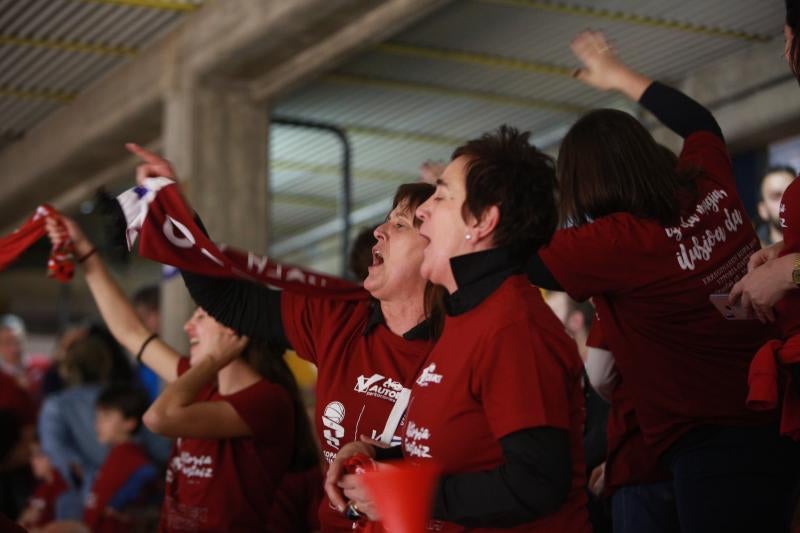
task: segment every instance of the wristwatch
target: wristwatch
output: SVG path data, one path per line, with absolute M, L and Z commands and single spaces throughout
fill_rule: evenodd
M 792 272 L 792 280 L 795 285 L 800 289 L 800 256 L 799 254 L 796 260 L 795 258 L 794 266 Z

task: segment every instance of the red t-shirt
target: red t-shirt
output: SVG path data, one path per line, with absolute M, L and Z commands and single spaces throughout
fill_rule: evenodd
M 308 297 L 286 291 L 282 293 L 282 320 L 287 338 L 299 356 L 315 364 L 318 368 L 315 423 L 325 461 L 329 464 L 343 445 L 356 440 L 361 434 L 378 440 L 383 432 L 396 401 L 404 389 L 408 390 L 434 343 L 427 340 L 407 340 L 393 333 L 382 323 L 375 325 L 365 334 L 372 311 L 372 304 L 368 301 L 344 301 L 331 298 Z M 320 505 L 320 524 L 322 533 L 352 530 L 353 523 L 333 508 L 325 495 Z M 393 435 L 392 444 L 400 444 L 399 435 Z
M 585 416 L 582 388 L 582 363 L 573 340 L 568 337 L 561 323 L 544 301 L 539 290 L 531 285 L 525 276 L 515 275 L 505 280 L 501 286 L 476 307 L 460 315 L 447 317 L 442 335 L 426 362 L 414 385 L 404 431 L 403 454 L 413 459 L 436 461 L 445 474 L 474 472 L 492 469 L 504 463 L 499 439 L 519 430 L 546 426 L 569 430 L 572 461 L 572 486 L 566 503 L 555 513 L 509 530 L 537 532 L 566 531 L 579 533 L 590 530 L 586 509 L 585 472 L 583 453 L 583 428 Z M 461 525 L 434 521 L 429 529 L 445 531 L 467 531 Z M 471 531 L 506 531 L 506 529 L 480 528 Z
M 85 503 L 83 521 L 96 533 L 104 533 L 125 532 L 133 530 L 135 525 L 135 517 L 126 517 L 120 513 L 124 509 L 117 509 L 109 510 L 115 498 L 131 478 L 143 469 L 153 469 L 151 462 L 145 451 L 137 444 L 131 442 L 118 445 L 112 448 L 96 477 L 94 483 Z M 125 498 L 133 503 L 140 500 L 144 495 L 141 491 L 139 494 L 132 494 Z M 152 484 L 145 484 L 142 489 L 152 488 Z
M 781 226 L 783 230 L 784 246 L 780 254 L 782 256 L 800 252 L 800 180 L 795 179 L 785 190 L 781 200 L 780 215 Z M 775 305 L 776 319 L 783 338 L 786 339 L 800 332 L 800 290 L 790 290 Z
M 619 375 L 612 393 L 607 423 L 607 453 L 605 471 L 605 490 L 607 495 L 612 495 L 616 488 L 630 485 L 663 481 L 671 478 L 669 471 L 659 463 L 656 453 L 645 444 L 630 394 L 624 380 Z M 590 347 L 609 350 L 607 343 L 603 335 L 600 316 L 596 313 L 586 344 Z
M 55 505 L 58 498 L 68 487 L 66 483 L 57 470 L 53 469 L 51 482 L 40 482 L 35 489 L 28 501 L 28 506 L 39 510 L 38 519 L 33 523 L 24 524 L 27 528 L 39 528 L 45 526 L 55 519 Z
M 268 530 L 274 533 L 319 531 L 320 527 L 319 522 L 319 504 L 324 494 L 322 471 L 319 465 L 306 470 L 297 472 L 286 472 L 279 487 L 275 493 L 273 507 Z
M 605 305 L 604 330 L 622 377 L 627 381 L 646 441 L 659 455 L 692 427 L 709 424 L 732 425 L 757 425 L 769 423 L 775 414 L 752 412 L 746 408 L 748 364 L 772 331 L 757 321 L 726 321 L 709 301 L 709 294 L 728 292 L 734 283 L 745 274 L 748 259 L 760 246 L 736 190 L 731 165 L 724 142 L 716 135 L 702 131 L 687 137 L 678 164 L 683 167 L 700 167 L 706 174 L 697 181 L 698 203 L 677 227 L 665 228 L 655 221 L 620 213 L 602 217 L 589 224 L 557 231 L 551 243 L 540 251 L 541 258 L 564 289 L 579 301 L 594 295 L 597 306 Z
M 293 456 L 294 406 L 290 394 L 282 387 L 262 379 L 254 384 L 232 395 L 221 395 L 215 386 L 207 386 L 198 394 L 197 401 L 224 401 L 230 404 L 253 432 L 253 436 L 225 439 L 177 438 L 167 466 L 165 495 L 159 531 L 223 532 L 262 531 L 269 520 L 275 490 L 289 466 Z M 182 374 L 189 369 L 188 359 L 182 359 L 178 366 L 178 375 Z

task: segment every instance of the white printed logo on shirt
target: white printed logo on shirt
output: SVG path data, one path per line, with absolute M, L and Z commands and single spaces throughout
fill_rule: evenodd
M 412 421 L 407 424 L 404 447 L 407 455 L 414 457 L 427 458 L 431 458 L 430 449 L 430 445 L 423 443 L 429 440 L 431 435 L 429 428 L 418 426 Z
M 403 388 L 400 382 L 377 373 L 369 377 L 362 375 L 358 376 L 354 391 L 365 394 L 369 396 L 381 398 L 395 402 Z
M 420 387 L 427 387 L 429 383 L 439 384 L 442 382 L 443 376 L 440 374 L 435 373 L 436 367 L 436 363 L 431 363 L 429 366 L 422 370 L 422 371 L 416 382 Z
M 345 430 L 341 423 L 345 416 L 345 407 L 341 402 L 333 401 L 328 404 L 323 411 L 322 420 L 323 425 L 326 429 L 322 432 L 326 443 L 330 446 L 338 449 L 341 445 L 340 440 L 345 435 Z

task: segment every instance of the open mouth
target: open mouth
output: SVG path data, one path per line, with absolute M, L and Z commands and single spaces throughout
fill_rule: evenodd
M 382 255 L 382 252 L 378 250 L 373 248 L 372 253 L 372 265 L 370 266 L 379 266 L 383 264 L 384 263 L 384 259 Z

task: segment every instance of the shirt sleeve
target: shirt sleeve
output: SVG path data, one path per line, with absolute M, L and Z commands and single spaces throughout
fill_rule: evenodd
M 349 323 L 359 306 L 368 305 L 363 302 L 358 302 L 300 295 L 289 291 L 282 291 L 281 296 L 281 312 L 286 339 L 300 357 L 318 366 L 326 356 L 337 356 L 337 353 L 330 353 L 328 340 Z
M 253 438 L 262 442 L 271 443 L 286 434 L 293 434 L 294 418 L 294 404 L 288 392 L 282 387 L 263 379 L 255 384 L 232 395 L 224 396 L 224 401 L 228 402 L 247 425 L 253 433 Z
M 480 399 L 494 436 L 499 439 L 519 430 L 544 426 L 568 430 L 570 426 L 569 405 L 570 386 L 566 372 L 555 350 L 564 349 L 559 346 L 547 345 L 538 332 L 511 324 L 496 333 L 490 341 L 492 348 L 480 351 L 486 355 L 479 361 L 473 379 L 477 382 L 472 386 Z M 575 386 L 580 386 L 576 376 Z
M 454 522 L 467 527 L 511 527 L 532 521 L 557 511 L 566 500 L 570 489 L 572 464 L 570 455 L 569 432 L 560 429 L 541 427 L 519 431 L 500 439 L 505 463 L 489 471 L 457 474 L 443 477 L 436 492 L 433 513 L 434 518 Z
M 646 244 L 654 239 L 652 232 L 643 231 L 634 217 L 624 214 L 614 214 L 584 225 L 557 230 L 548 245 L 540 249 L 539 256 L 563 289 L 575 300 L 584 301 L 590 297 L 618 291 L 647 282 L 653 271 L 642 267 L 641 263 L 648 261 L 649 249 Z M 656 250 L 660 255 L 654 255 L 654 265 L 663 257 L 663 250 Z
M 735 177 L 731 160 L 724 139 L 707 131 L 699 131 L 692 134 L 685 139 L 678 163 L 679 168 L 697 168 L 703 171 L 704 176 L 713 181 L 728 187 L 735 187 Z
M 723 135 L 716 120 L 708 109 L 682 92 L 664 84 L 656 81 L 647 88 L 640 98 L 639 103 L 654 115 L 660 121 L 674 132 L 685 139 L 695 132 L 706 131 L 722 139 Z

